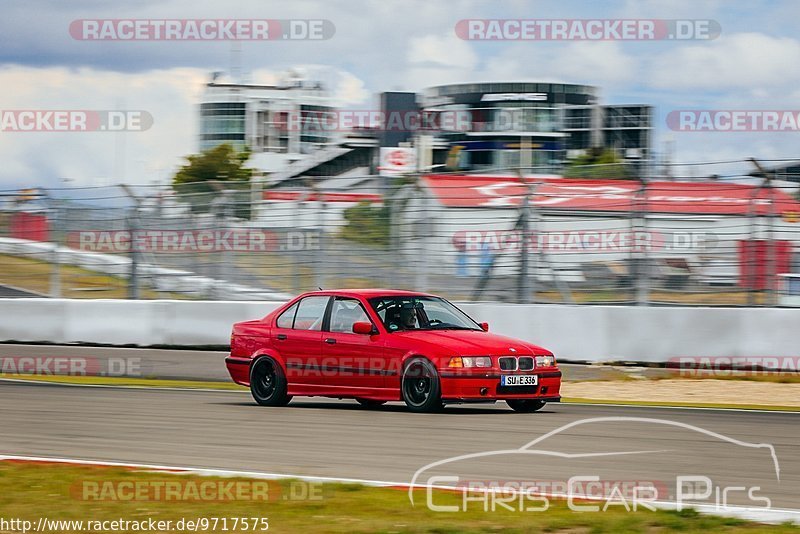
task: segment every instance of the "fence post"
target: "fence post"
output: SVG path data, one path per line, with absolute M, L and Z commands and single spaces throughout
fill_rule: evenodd
M 527 190 L 528 196 L 527 206 L 529 217 L 527 233 L 524 238 L 528 251 L 530 262 L 529 268 L 532 274 L 528 276 L 529 294 L 528 303 L 537 303 L 538 276 L 540 271 L 544 266 L 549 265 L 549 260 L 545 255 L 545 251 L 541 241 L 539 239 L 539 234 L 542 230 L 543 224 L 540 211 L 535 203 L 537 190 L 540 184 L 538 182 L 529 186 Z M 530 247 L 535 242 L 535 253 L 530 256 Z M 554 282 L 558 284 L 559 280 L 555 273 L 556 272 L 552 272 Z
M 648 248 L 645 244 L 640 252 L 639 265 L 637 272 L 637 306 L 649 306 L 649 301 L 650 280 L 649 273 L 650 268 L 649 259 Z M 641 222 L 641 230 L 643 235 L 647 233 L 648 229 L 647 218 L 648 203 L 647 198 L 647 181 L 643 180 L 641 187 L 637 189 L 637 214 Z M 632 237 L 632 246 L 636 247 L 637 239 L 636 232 Z
M 53 202 L 52 198 L 48 198 L 49 202 L 49 210 L 51 215 L 50 220 L 50 227 L 49 232 L 51 237 L 50 240 L 53 246 L 51 257 L 50 290 L 49 293 L 51 298 L 59 298 L 62 296 L 60 267 L 59 240 L 57 232 L 61 230 L 62 226 L 60 219 L 60 208 Z
M 765 188 L 767 189 L 770 206 L 767 218 L 767 267 L 765 288 L 766 292 L 764 306 L 776 306 L 776 291 L 777 273 L 778 267 L 777 262 L 776 251 L 778 243 L 775 238 L 774 220 L 776 215 L 775 208 L 775 193 L 771 175 L 767 174 L 765 181 Z
M 130 268 L 128 294 L 128 298 L 132 300 L 138 300 L 140 296 L 138 265 L 138 241 L 135 236 L 139 229 L 138 212 L 138 202 L 131 210 L 128 220 L 129 233 L 131 237 L 130 244 L 130 259 L 131 261 Z
M 130 240 L 130 248 L 129 252 L 131 261 L 128 285 L 128 299 L 137 300 L 140 298 L 138 265 L 139 257 L 137 246 L 138 241 L 135 237 L 139 229 L 139 212 L 141 201 L 130 186 L 126 184 L 119 184 L 119 186 L 130 200 L 132 201 L 133 205 L 129 212 L 127 219 L 127 223 Z
M 531 292 L 531 288 L 529 258 L 529 225 L 530 209 L 529 196 L 530 192 L 524 182 L 522 177 L 525 192 L 523 196 L 519 220 L 520 240 L 520 267 L 518 283 L 518 290 L 517 301 L 524 304 L 530 302 Z
M 291 285 L 293 294 L 297 294 L 301 293 L 300 283 L 299 260 L 298 256 L 302 257 L 305 262 L 307 250 L 295 251 L 289 252 L 291 259 Z M 296 201 L 296 205 L 292 212 L 293 227 L 297 232 L 302 230 L 304 237 L 304 243 L 308 243 L 308 238 L 309 232 L 307 227 L 303 220 L 302 212 L 306 197 L 304 192 Z
M 224 276 L 221 258 L 223 253 L 216 246 L 209 255 L 209 271 L 215 281 L 211 293 L 211 300 L 223 300 L 224 286 L 227 285 Z M 224 192 L 215 187 L 215 193 L 214 197 L 210 202 L 211 224 L 215 234 L 224 232 Z
M 419 243 L 420 243 L 418 252 L 419 256 L 420 265 L 415 271 L 418 277 L 417 283 L 415 285 L 416 290 L 426 292 L 428 287 L 428 258 L 427 241 L 433 235 L 430 231 L 430 220 L 428 210 L 428 199 L 424 192 L 418 187 L 415 192 L 419 193 L 418 197 L 421 217 L 415 221 L 416 226 L 420 231 L 417 237 Z
M 399 254 L 399 240 L 400 242 L 399 227 L 400 216 L 397 205 L 399 200 L 401 185 L 392 184 L 391 180 L 398 179 L 394 177 L 386 177 L 384 199 L 388 212 L 388 222 L 389 226 L 388 237 L 388 257 L 398 258 Z M 390 276 L 387 287 L 393 288 L 397 288 L 403 285 L 400 279 L 401 275 L 401 271 L 397 268 Z
M 224 234 L 231 230 L 231 223 L 234 213 L 234 205 L 235 200 L 234 196 L 230 190 L 226 189 L 222 193 L 221 213 L 222 225 L 221 229 Z M 220 271 L 220 278 L 227 284 L 240 282 L 236 279 L 236 269 L 231 269 L 232 254 L 228 247 L 222 247 L 222 253 Z M 219 296 L 224 299 L 224 295 Z
M 758 186 L 751 196 L 748 208 L 749 230 L 749 237 L 744 243 L 739 252 L 739 270 L 742 282 L 746 283 L 747 299 L 747 306 L 751 307 L 755 305 L 756 289 L 757 280 L 756 275 L 756 265 L 751 261 L 755 255 L 757 231 L 757 214 L 755 206 L 757 201 L 757 196 L 762 186 Z
M 316 271 L 316 284 L 318 288 L 325 288 L 326 280 L 326 269 L 327 265 L 325 264 L 326 258 L 325 250 L 326 246 L 326 238 L 325 227 L 326 219 L 325 214 L 326 204 L 323 196 L 323 192 L 315 188 L 318 210 L 319 244 L 317 251 L 317 256 L 315 261 Z

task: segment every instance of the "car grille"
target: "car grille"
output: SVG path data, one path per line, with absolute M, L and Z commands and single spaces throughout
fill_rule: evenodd
M 506 371 L 513 371 L 517 369 L 517 359 L 514 357 L 500 357 L 499 360 L 499 365 L 501 370 Z
M 518 361 L 518 369 L 521 371 L 526 371 L 533 370 L 534 366 L 534 362 L 533 358 L 529 357 L 520 357 Z
M 533 357 L 525 356 L 519 357 L 507 356 L 498 358 L 499 367 L 503 371 L 533 371 L 535 366 Z

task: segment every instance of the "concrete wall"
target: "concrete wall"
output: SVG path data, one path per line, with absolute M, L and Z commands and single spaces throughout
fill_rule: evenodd
M 800 318 L 800 310 L 769 308 L 703 308 L 603 306 L 464 304 L 462 308 L 476 319 L 490 321 L 490 330 L 532 341 L 553 350 L 557 357 L 578 361 L 610 361 L 663 362 L 674 357 L 735 357 L 800 356 L 800 330 L 793 326 Z
M 468 303 L 461 307 L 477 320 L 489 322 L 491 331 L 527 340 L 553 350 L 560 359 L 582 361 L 611 361 L 663 362 L 673 357 L 706 356 L 744 357 L 749 356 L 797 356 L 800 352 L 800 309 L 650 308 L 606 306 L 522 305 L 478 303 Z M 96 343 L 118 345 L 227 345 L 233 322 L 263 317 L 281 303 L 275 302 L 155 301 L 40 299 L 0 299 L 0 341 L 72 343 Z
M 230 339 L 231 327 L 234 322 L 263 317 L 281 303 L 269 302 L 187 301 L 152 300 L 148 301 L 59 299 L 0 299 L 0 341 L 12 341 L 68 343 L 97 343 L 119 345 L 227 345 Z

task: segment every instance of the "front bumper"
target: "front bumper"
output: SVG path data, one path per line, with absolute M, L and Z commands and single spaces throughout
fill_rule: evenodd
M 486 371 L 475 369 L 454 371 L 446 370 L 440 371 L 440 378 L 443 401 L 468 401 L 522 399 L 536 399 L 551 402 L 558 402 L 560 398 L 561 372 L 557 369 L 525 372 L 502 373 L 498 371 Z M 539 376 L 537 386 L 501 386 L 501 374 L 530 375 Z

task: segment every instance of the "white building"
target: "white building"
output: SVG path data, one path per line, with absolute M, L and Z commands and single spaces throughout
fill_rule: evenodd
M 254 220 L 254 224 L 274 229 L 301 229 L 306 230 L 315 229 L 330 233 L 335 233 L 346 224 L 343 211 L 366 201 L 375 207 L 383 204 L 383 198 L 379 193 L 343 192 L 327 190 L 316 192 L 308 190 L 291 189 L 282 190 L 265 191 Z
M 310 114 L 323 114 L 334 110 L 328 94 L 319 82 L 295 78 L 275 85 L 260 85 L 236 83 L 217 83 L 213 81 L 206 85 L 199 110 L 200 118 L 199 149 L 205 150 L 226 142 L 241 150 L 247 146 L 252 152 L 250 165 L 265 174 L 285 169 L 293 163 L 314 158 L 319 159 L 319 153 L 335 141 L 331 132 L 312 130 L 315 120 L 305 120 Z
M 630 267 L 630 260 L 656 260 L 665 265 L 683 265 L 710 283 L 736 283 L 740 276 L 743 260 L 742 243 L 747 240 L 778 241 L 783 243 L 774 258 L 777 272 L 788 272 L 797 268 L 800 246 L 800 204 L 790 195 L 779 189 L 768 190 L 749 185 L 714 182 L 649 182 L 644 194 L 640 182 L 619 180 L 583 180 L 556 178 L 529 178 L 526 186 L 517 178 L 507 176 L 427 175 L 421 179 L 421 187 L 413 192 L 403 211 L 400 244 L 407 258 L 424 258 L 428 265 L 457 274 L 476 275 L 490 259 L 494 262 L 493 274 L 510 275 L 519 271 L 521 249 L 519 224 L 523 197 L 530 191 L 528 258 L 541 279 L 559 278 L 569 282 L 583 282 L 592 265 Z M 768 255 L 746 261 L 761 268 L 769 261 Z

